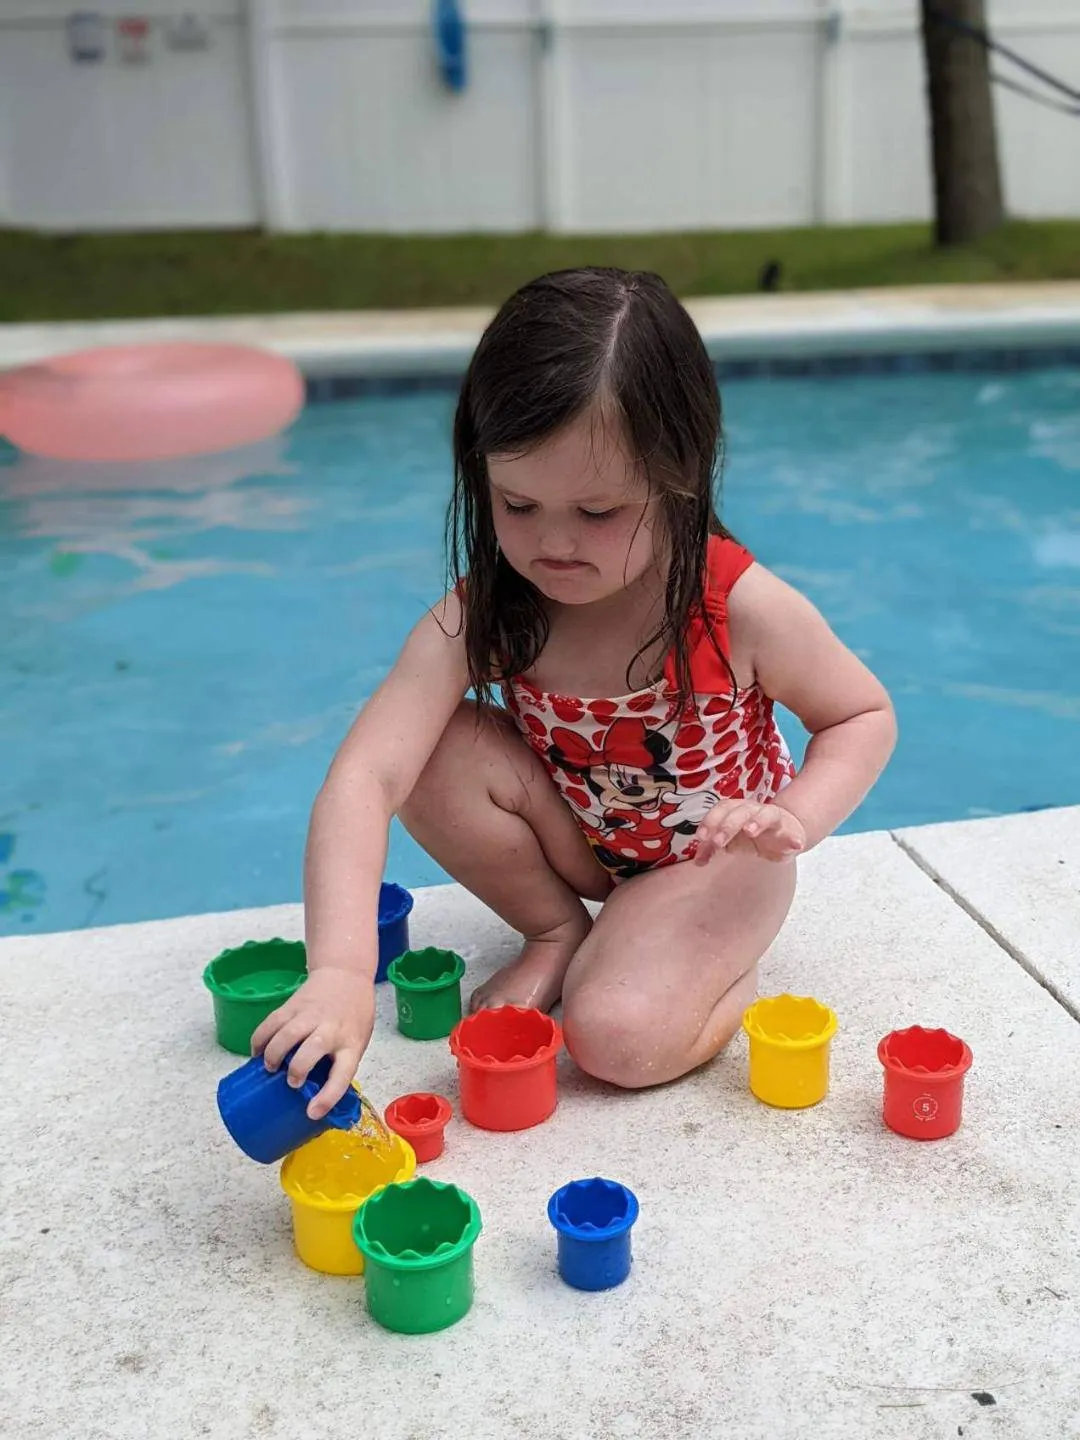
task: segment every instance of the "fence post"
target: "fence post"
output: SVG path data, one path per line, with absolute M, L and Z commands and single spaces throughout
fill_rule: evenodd
M 815 217 L 818 224 L 841 224 L 851 222 L 851 153 L 848 62 L 849 40 L 847 34 L 843 0 L 834 0 L 823 18 L 820 52 Z
M 272 50 L 275 42 L 271 20 L 271 8 L 276 0 L 247 0 L 246 21 L 250 107 L 259 207 L 264 227 L 270 231 L 290 229 L 291 218 L 288 194 L 285 150 L 281 130 L 280 104 L 277 93 L 275 56 Z
M 560 0 L 536 0 L 538 12 L 537 156 L 539 208 L 542 230 L 555 233 L 564 232 L 569 228 L 569 204 L 566 192 L 566 156 L 567 94 L 563 56 L 564 28 L 561 18 Z

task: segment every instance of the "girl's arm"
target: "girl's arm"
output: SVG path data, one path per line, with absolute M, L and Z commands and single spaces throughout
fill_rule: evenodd
M 782 859 L 810 848 L 832 833 L 859 805 L 885 767 L 896 742 L 896 721 L 888 694 L 873 674 L 837 637 L 811 602 L 763 567 L 755 564 L 734 584 L 729 599 L 729 623 L 735 667 L 749 664 L 763 692 L 795 713 L 812 736 L 799 775 L 765 807 L 738 801 L 711 812 L 698 854 L 703 861 L 742 834 L 769 858 Z
M 391 672 L 364 706 L 334 759 L 313 808 L 305 857 L 304 889 L 308 979 L 253 1035 L 253 1053 L 264 1055 L 267 1067 L 275 1070 L 289 1051 L 298 1046 L 289 1068 L 289 1083 L 299 1086 L 324 1054 L 334 1056 L 331 1077 L 308 1109 L 314 1119 L 326 1113 L 347 1090 L 370 1038 L 374 1015 L 374 978 L 378 955 L 378 895 L 385 864 L 390 820 L 408 797 L 467 688 L 468 680 L 460 600 L 452 592 L 415 626 Z

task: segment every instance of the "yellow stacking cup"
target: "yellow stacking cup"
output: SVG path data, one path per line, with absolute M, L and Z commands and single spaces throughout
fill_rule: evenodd
M 830 1008 L 810 997 L 782 995 L 760 999 L 746 1010 L 742 1024 L 750 1040 L 749 1081 L 751 1092 L 764 1103 L 781 1108 L 804 1108 L 818 1104 L 829 1091 L 830 1042 L 837 1028 L 837 1017 Z
M 389 1150 L 376 1149 L 364 1144 L 353 1131 L 328 1130 L 285 1158 L 281 1168 L 281 1185 L 291 1202 L 295 1250 L 300 1259 L 313 1270 L 336 1275 L 357 1275 L 363 1272 L 363 1259 L 353 1239 L 353 1219 L 359 1207 L 386 1184 L 410 1181 L 416 1169 L 415 1153 L 407 1142 L 393 1133 Z

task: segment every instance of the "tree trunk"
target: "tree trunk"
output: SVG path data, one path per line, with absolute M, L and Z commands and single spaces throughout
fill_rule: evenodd
M 956 26 L 985 30 L 985 0 L 921 0 L 923 41 L 927 73 L 935 195 L 936 241 L 940 247 L 976 241 L 1000 226 L 1004 218 L 988 51 L 976 36 Z

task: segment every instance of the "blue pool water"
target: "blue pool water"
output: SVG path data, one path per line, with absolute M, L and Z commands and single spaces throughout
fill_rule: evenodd
M 0 933 L 66 928 L 297 899 L 307 811 L 335 747 L 424 605 L 440 594 L 451 394 L 433 391 L 311 406 L 288 437 L 238 455 L 126 470 L 58 465 L 0 452 Z M 1080 371 L 1061 369 L 1015 374 L 900 375 L 731 381 L 724 388 L 729 431 L 724 517 L 763 560 L 807 593 L 893 690 L 903 736 L 893 766 L 848 828 L 892 827 L 1080 801 Z M 394 830 L 389 874 L 409 885 L 443 878 L 408 838 Z

